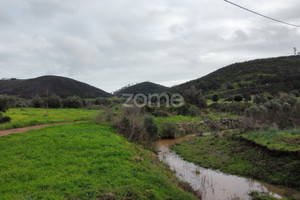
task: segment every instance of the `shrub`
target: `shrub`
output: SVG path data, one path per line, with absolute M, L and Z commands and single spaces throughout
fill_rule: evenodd
M 146 131 L 150 137 L 150 139 L 155 140 L 157 138 L 158 134 L 158 127 L 154 119 L 154 117 L 150 116 L 145 116 L 144 119 L 144 124 L 143 124 Z
M 8 102 L 7 98 L 0 98 L 0 112 L 6 112 L 6 111 L 8 108 Z
M 225 100 L 226 102 L 230 102 L 234 100 L 234 98 L 232 97 L 229 97 L 225 98 Z
M 167 139 L 174 139 L 177 132 L 178 132 L 178 128 L 176 124 L 176 123 L 169 121 L 164 123 L 161 126 L 161 134 L 162 138 Z
M 241 95 L 237 95 L 235 96 L 234 97 L 234 101 L 239 102 L 243 100 L 243 96 Z
M 2 120 L 0 116 L 0 123 L 7 123 L 11 121 L 11 118 L 7 116 L 3 117 Z
M 269 100 L 263 95 L 265 94 L 260 93 L 262 94 L 258 94 L 254 96 L 253 101 L 255 104 L 263 104 L 267 102 Z
M 287 103 L 291 105 L 292 107 L 296 105 L 298 101 L 296 97 L 293 95 L 291 95 L 283 94 L 280 98 L 279 100 L 281 104 Z
M 43 98 L 42 98 L 38 95 L 37 95 L 33 97 L 32 102 L 33 107 L 37 108 L 41 108 L 45 106 L 45 102 Z
M 219 95 L 216 94 L 212 96 L 212 101 L 214 102 L 218 102 L 219 98 Z
M 82 106 L 82 101 L 80 97 L 76 96 L 70 96 L 72 97 L 68 97 L 68 98 L 63 100 L 63 106 L 67 108 L 81 108 Z
M 204 95 L 203 95 L 201 90 L 195 90 L 197 89 L 193 86 L 192 85 L 191 89 L 186 91 L 184 97 L 185 95 L 185 101 L 188 103 L 198 106 L 200 108 L 205 108 L 207 107 L 207 103 L 205 98 Z
M 62 106 L 62 101 L 60 97 L 55 95 L 52 95 L 52 96 L 48 98 L 48 104 L 49 108 L 61 108 Z

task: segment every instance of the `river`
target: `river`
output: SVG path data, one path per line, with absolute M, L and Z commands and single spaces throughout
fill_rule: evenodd
M 170 147 L 176 143 L 181 142 L 184 140 L 190 140 L 195 138 L 195 136 L 187 136 L 179 139 L 163 140 L 158 141 L 156 144 L 159 159 L 168 165 L 172 171 L 174 171 L 177 177 L 181 180 L 190 184 L 193 189 L 201 194 L 203 200 L 229 200 L 233 199 L 246 200 L 250 200 L 249 192 L 253 190 L 263 192 L 271 195 L 277 198 L 281 198 L 285 194 L 289 194 L 293 193 L 294 198 L 300 199 L 300 193 L 296 191 L 289 189 L 285 188 L 281 188 L 268 184 L 257 181 L 251 179 L 223 173 L 216 170 L 208 169 L 203 168 L 192 163 L 184 160 L 178 155 L 174 152 L 170 151 Z

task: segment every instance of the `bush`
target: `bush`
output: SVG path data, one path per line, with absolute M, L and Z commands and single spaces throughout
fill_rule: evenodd
M 241 95 L 238 95 L 234 96 L 234 101 L 239 102 L 241 102 L 243 100 L 243 96 Z
M 161 134 L 162 138 L 167 139 L 174 139 L 177 132 L 178 132 L 178 128 L 176 124 L 173 122 L 169 121 L 164 123 L 161 125 Z
M 150 137 L 150 139 L 155 140 L 157 138 L 158 134 L 158 127 L 154 119 L 154 117 L 150 116 L 145 116 L 144 119 L 144 127 L 146 131 Z
M 49 108 L 61 108 L 62 106 L 62 101 L 60 97 L 55 95 L 52 95 L 52 96 L 48 98 L 48 104 Z
M 11 118 L 7 116 L 3 117 L 2 120 L 0 116 L 0 123 L 7 123 L 11 121 Z
M 292 107 L 296 105 L 298 101 L 298 99 L 293 95 L 291 95 L 283 94 L 280 98 L 279 100 L 281 104 L 287 103 L 291 105 Z
M 45 106 L 45 102 L 43 98 L 42 98 L 38 95 L 37 95 L 33 97 L 32 102 L 33 107 L 38 108 L 46 107 Z
M 267 102 L 269 100 L 263 95 L 265 94 L 260 93 L 262 94 L 258 94 L 254 96 L 253 101 L 255 104 L 263 104 Z
M 212 101 L 214 102 L 218 102 L 219 98 L 219 95 L 216 94 L 212 96 Z
M 201 90 L 195 90 L 197 89 L 193 86 L 192 85 L 191 89 L 186 91 L 184 97 L 186 98 L 184 98 L 186 102 L 197 106 L 200 108 L 205 108 L 207 107 L 207 103 L 205 98 L 204 95 L 203 95 Z
M 82 101 L 80 97 L 76 96 L 71 96 L 73 97 L 68 97 L 68 98 L 63 100 L 63 106 L 66 108 L 81 108 L 82 106 Z
M 8 108 L 8 102 L 7 98 L 0 98 L 0 114 L 2 112 L 6 112 L 6 111 Z
M 168 112 L 161 110 L 157 110 L 152 113 L 155 117 L 168 117 L 169 116 Z

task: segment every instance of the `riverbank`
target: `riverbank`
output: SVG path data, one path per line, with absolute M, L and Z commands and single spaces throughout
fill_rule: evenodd
M 211 135 L 180 143 L 172 147 L 173 150 L 183 158 L 188 161 L 196 164 L 205 168 L 217 169 L 223 172 L 253 178 L 277 185 L 282 185 L 300 190 L 300 158 L 292 155 L 286 156 L 271 155 L 258 147 L 252 146 L 245 141 L 236 140 L 231 136 L 223 136 Z M 289 197 L 289 194 L 285 195 Z

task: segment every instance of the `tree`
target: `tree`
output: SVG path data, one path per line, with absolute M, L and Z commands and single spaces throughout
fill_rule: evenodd
M 263 93 L 259 94 L 258 94 L 254 96 L 253 101 L 255 104 L 263 104 L 267 102 L 268 100 L 264 95 Z
M 144 119 L 144 127 L 146 131 L 150 137 L 150 139 L 156 139 L 156 138 L 158 134 L 158 127 L 154 119 L 154 117 L 150 116 L 145 116 Z
M 203 95 L 201 90 L 195 90 L 197 89 L 193 86 L 192 85 L 191 89 L 186 91 L 185 94 L 185 101 L 188 103 L 198 106 L 200 108 L 205 108 L 207 107 L 207 103 L 205 98 L 204 95 Z
M 218 102 L 219 98 L 219 95 L 215 94 L 214 96 L 213 94 L 212 101 L 214 102 Z
M 241 95 L 238 95 L 234 96 L 234 101 L 239 102 L 241 102 L 243 100 L 243 96 Z
M 45 102 L 43 98 L 42 98 L 38 95 L 37 95 L 33 97 L 32 102 L 32 103 L 35 108 L 40 108 L 45 106 Z
M 60 97 L 55 95 L 52 95 L 52 96 L 48 98 L 48 104 L 49 108 L 61 108 L 62 106 L 62 101 Z
M 0 98 L 0 123 L 10 121 L 10 118 L 8 117 L 4 117 L 3 119 L 2 113 L 6 112 L 8 108 L 8 102 L 7 98 Z M 1 125 L 0 128 L 1 130 Z
M 63 106 L 69 108 L 80 108 L 82 105 L 82 101 L 80 97 L 76 96 L 71 96 L 67 98 L 68 99 L 63 100 Z

